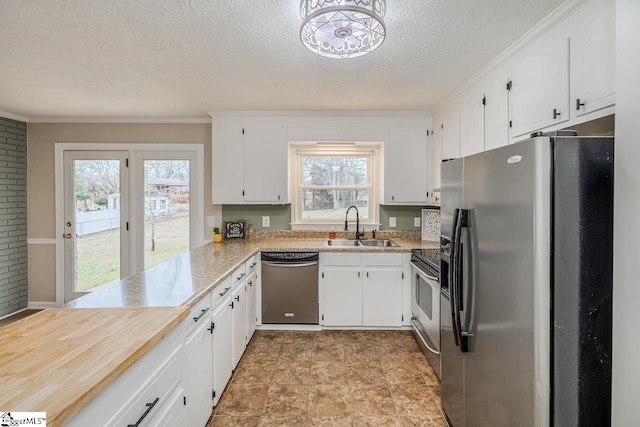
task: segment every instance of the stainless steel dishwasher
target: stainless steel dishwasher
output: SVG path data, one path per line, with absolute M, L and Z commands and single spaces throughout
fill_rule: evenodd
M 261 256 L 262 266 L 262 324 L 318 324 L 318 264 L 319 256 L 317 252 L 263 252 Z

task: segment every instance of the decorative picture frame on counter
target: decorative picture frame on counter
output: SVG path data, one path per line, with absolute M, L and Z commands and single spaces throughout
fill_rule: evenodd
M 440 240 L 441 227 L 440 214 L 440 209 L 422 209 L 422 240 L 424 241 L 439 242 Z
M 235 221 L 224 221 L 224 240 L 239 239 L 244 239 L 246 236 L 246 221 L 242 220 Z

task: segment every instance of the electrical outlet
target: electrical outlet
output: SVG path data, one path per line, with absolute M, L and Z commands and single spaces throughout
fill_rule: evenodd
M 389 217 L 389 227 L 391 228 L 395 228 L 396 226 L 396 217 Z
M 262 227 L 270 227 L 270 216 L 262 216 Z
M 414 226 L 416 227 L 420 227 L 421 223 L 421 218 L 419 217 L 414 217 Z
M 207 226 L 210 227 L 214 227 L 214 216 L 207 216 Z

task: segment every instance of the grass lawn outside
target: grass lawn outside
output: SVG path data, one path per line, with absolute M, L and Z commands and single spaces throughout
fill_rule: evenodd
M 77 237 L 77 291 L 89 291 L 94 288 L 105 283 L 120 279 L 120 264 L 119 229 L 115 229 L 85 236 Z M 151 252 L 151 224 L 145 223 L 145 270 L 189 250 L 189 219 L 188 215 L 164 220 L 159 220 L 156 224 L 156 246 L 155 251 Z

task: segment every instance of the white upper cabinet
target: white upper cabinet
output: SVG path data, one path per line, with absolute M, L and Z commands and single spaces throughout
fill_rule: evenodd
M 213 204 L 274 203 L 287 203 L 287 177 L 286 134 L 284 126 L 281 121 L 261 118 L 241 117 L 217 117 L 213 119 L 212 172 Z
M 512 123 L 511 136 L 517 137 L 561 123 L 569 120 L 569 39 L 565 37 L 545 37 L 537 40 L 523 51 L 514 61 L 509 100 L 510 119 Z
M 485 151 L 504 146 L 509 144 L 508 93 L 506 86 L 508 80 L 506 72 L 501 69 L 484 78 L 482 87 L 485 94 L 484 117 L 484 149 Z
M 486 99 L 484 92 L 480 85 L 475 85 L 465 92 L 462 98 L 460 106 L 459 119 L 460 156 L 463 157 L 478 153 L 483 152 L 485 148 L 484 123 L 484 110 Z
M 287 161 L 285 129 L 279 122 L 274 123 L 267 123 L 245 127 L 244 142 L 244 202 L 261 202 L 284 203 L 287 198 Z
M 592 0 L 593 5 L 589 9 L 585 10 L 581 25 L 577 27 L 571 41 L 572 67 L 572 107 L 577 117 L 582 116 L 614 105 L 615 101 L 615 10 L 612 0 Z
M 445 110 L 441 117 L 441 122 L 436 124 L 440 129 L 441 156 L 442 160 L 451 159 L 460 157 L 459 120 L 459 110 L 457 105 L 454 106 Z
M 244 202 L 243 190 L 244 176 L 243 164 L 244 152 L 244 138 L 242 133 L 243 125 L 242 118 L 224 118 L 222 119 L 214 119 L 212 133 L 212 200 L 214 204 L 239 204 Z
M 385 147 L 385 175 L 384 179 L 385 185 L 384 199 L 386 204 L 428 204 L 428 194 L 431 190 L 430 185 L 430 155 L 431 149 L 426 128 L 389 128 L 387 143 Z

